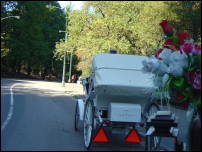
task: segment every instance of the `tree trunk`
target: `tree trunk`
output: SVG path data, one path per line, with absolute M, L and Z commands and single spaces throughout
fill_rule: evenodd
M 28 66 L 27 73 L 29 76 L 31 73 L 31 68 L 32 67 Z
M 21 65 L 18 65 L 17 68 L 17 73 L 20 73 L 21 69 Z

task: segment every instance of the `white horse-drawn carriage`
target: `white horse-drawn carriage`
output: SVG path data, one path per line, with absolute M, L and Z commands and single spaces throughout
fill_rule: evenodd
M 125 133 L 125 142 L 135 143 L 137 144 L 142 141 L 140 134 L 137 128 L 138 125 L 146 124 L 146 122 L 152 114 L 160 110 L 159 106 L 155 102 L 153 94 L 155 92 L 156 88 L 152 80 L 152 74 L 142 72 L 142 61 L 148 57 L 143 56 L 119 54 L 101 53 L 95 56 L 92 63 L 92 73 L 90 77 L 86 78 L 83 82 L 86 94 L 84 99 L 79 99 L 77 102 L 75 116 L 75 130 L 79 129 L 79 123 L 82 122 L 84 131 L 84 144 L 87 149 L 90 148 L 92 142 L 108 142 L 109 139 L 105 131 L 106 127 L 110 128 L 112 133 L 118 131 Z M 149 139 L 149 143 L 147 142 L 147 150 L 149 146 L 153 148 L 157 147 L 160 142 L 160 137 L 154 136 Z M 149 134 L 149 128 L 144 132 Z M 151 127 L 150 130 L 151 133 Z

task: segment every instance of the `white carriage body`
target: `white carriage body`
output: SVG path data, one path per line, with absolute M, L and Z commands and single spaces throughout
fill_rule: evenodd
M 90 77 L 88 77 L 82 81 L 83 83 L 86 94 L 85 100 L 79 99 L 77 103 L 79 108 L 78 112 L 81 120 L 83 119 L 84 125 L 84 143 L 87 148 L 91 145 L 93 130 L 93 128 L 99 127 L 101 129 L 106 126 L 111 128 L 112 133 L 123 133 L 127 134 L 127 139 L 132 127 L 134 131 L 138 128 L 135 129 L 136 124 L 142 122 L 142 114 L 143 106 L 148 103 L 151 96 L 157 89 L 153 82 L 153 74 L 149 73 L 143 72 L 143 66 L 142 61 L 147 58 L 146 56 L 132 55 L 118 54 L 100 53 L 95 56 L 92 63 L 92 73 Z
M 114 54 L 100 53 L 95 56 L 92 63 L 93 73 L 94 89 L 95 87 L 97 106 L 109 106 L 109 102 L 132 102 L 139 103 L 144 102 L 141 100 L 147 100 L 151 94 L 156 88 L 153 83 L 152 76 L 154 76 L 150 73 L 146 73 L 142 71 L 142 61 L 147 58 L 146 56 L 132 55 L 118 54 Z

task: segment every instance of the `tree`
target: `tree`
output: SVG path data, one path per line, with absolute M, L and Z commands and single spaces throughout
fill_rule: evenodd
M 32 1 L 27 2 L 25 1 L 17 1 L 17 6 L 10 12 L 14 15 L 20 15 L 20 20 L 13 22 L 12 27 L 13 25 L 13 30 L 9 32 L 9 36 L 8 45 L 10 51 L 8 55 L 4 57 L 4 62 L 8 68 L 12 66 L 12 71 L 21 71 L 23 68 L 29 74 L 38 74 L 39 71 L 45 75 L 50 72 L 55 73 L 61 70 L 56 70 L 57 64 L 61 64 L 61 63 L 53 59 L 53 51 L 55 48 L 55 42 L 61 39 L 62 35 L 59 34 L 58 30 L 64 29 L 65 21 L 65 16 L 62 10 L 55 7 L 60 7 L 57 1 L 36 1 L 38 2 Z M 51 8 L 47 8 L 46 5 L 51 5 Z
M 3 63 L 5 63 L 4 60 L 5 62 L 5 57 L 9 54 L 10 50 L 8 46 L 9 34 L 13 29 L 12 23 L 13 24 L 16 20 L 17 19 L 9 18 L 7 19 L 5 19 L 1 21 L 1 67 L 3 71 L 7 68 L 6 67 Z M 11 9 L 12 11 L 16 6 L 16 2 L 12 1 L 1 1 L 1 19 L 12 15 L 11 13 Z
M 174 26 L 178 32 L 181 31 L 187 32 L 191 34 L 191 36 L 196 42 L 200 43 L 201 41 L 201 1 L 177 1 L 173 2 L 167 2 L 168 7 L 169 5 L 169 10 L 175 13 L 177 17 L 177 19 L 175 20 L 171 20 Z
M 70 21 L 68 27 L 69 34 L 68 43 L 63 45 L 63 42 L 59 42 L 55 53 L 60 59 L 62 56 L 62 52 L 59 46 L 60 43 L 62 47 L 66 47 L 71 50 L 72 49 L 79 59 L 79 62 L 76 69 L 82 70 L 82 75 L 85 76 L 89 75 L 91 70 L 90 71 L 92 57 L 97 53 L 103 53 L 108 51 L 113 48 L 118 50 L 118 53 L 125 54 L 152 55 L 163 43 L 161 35 L 163 31 L 159 25 L 159 23 L 164 19 L 170 20 L 175 29 L 176 23 L 181 19 L 180 14 L 176 12 L 176 9 L 183 9 L 184 4 L 180 2 L 170 2 L 160 1 L 156 2 L 148 1 L 86 1 L 81 11 L 71 11 L 69 17 Z M 192 27 L 192 33 L 200 33 L 199 27 L 195 32 Z M 198 3 L 195 5 L 193 4 L 192 8 L 199 8 Z M 186 24 L 190 24 L 195 25 L 191 20 Z M 171 9 L 172 5 L 179 4 L 179 6 L 177 5 Z M 201 15 L 196 16 L 196 13 L 194 13 L 196 18 Z
M 158 26 L 153 26 L 157 23 L 158 24 L 161 20 L 162 13 L 156 13 L 146 20 L 142 17 L 147 14 L 146 10 L 148 7 L 152 7 L 155 9 L 159 9 L 163 10 L 165 8 L 158 7 L 159 4 L 163 5 L 163 2 L 152 3 L 150 2 L 134 2 L 126 1 L 122 2 L 114 1 L 89 1 L 85 3 L 82 11 L 74 11 L 70 12 L 69 37 L 67 46 L 68 48 L 72 47 L 76 48 L 75 54 L 77 55 L 80 61 L 77 68 L 83 72 L 82 75 L 88 75 L 90 70 L 90 63 L 93 57 L 96 53 L 107 52 L 112 48 L 118 49 L 119 53 L 130 54 L 146 54 L 146 50 L 150 47 L 155 47 L 160 38 L 158 36 L 158 32 L 153 38 L 151 33 L 142 34 L 150 29 L 152 33 L 156 32 L 158 30 L 160 33 L 160 28 L 158 29 Z M 60 54 L 61 50 L 57 50 L 55 54 Z M 160 19 L 156 20 L 156 15 L 158 15 Z M 148 23 L 152 23 L 152 24 L 148 26 Z

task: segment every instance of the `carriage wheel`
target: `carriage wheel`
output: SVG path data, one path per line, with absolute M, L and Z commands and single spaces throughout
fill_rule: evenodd
M 92 141 L 93 126 L 94 122 L 94 110 L 92 101 L 87 101 L 86 106 L 85 104 L 84 119 L 84 144 L 87 149 L 89 149 L 91 145 Z
M 148 151 L 152 151 L 156 150 L 159 146 L 161 142 L 161 137 L 155 136 L 146 136 L 146 150 Z M 145 107 L 144 114 L 147 120 L 149 116 L 154 114 L 155 113 L 161 109 L 159 107 L 156 103 L 152 102 L 150 104 Z
M 78 106 L 78 101 L 76 104 L 75 114 L 75 118 L 74 127 L 75 131 L 77 131 L 79 127 L 79 123 L 80 119 L 79 121 L 80 116 Z

